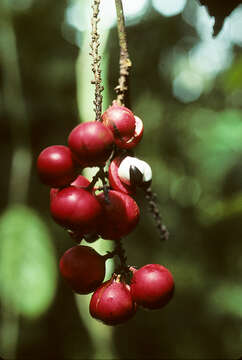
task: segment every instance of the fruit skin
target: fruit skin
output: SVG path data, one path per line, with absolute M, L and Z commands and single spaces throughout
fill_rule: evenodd
M 54 145 L 46 148 L 41 152 L 38 158 L 37 163 L 37 168 L 40 179 L 45 184 L 55 188 L 62 187 L 68 185 L 75 179 L 76 175 L 76 164 L 74 160 L 73 156 L 69 148 L 65 146 L 61 145 Z
M 166 305 L 172 297 L 174 290 L 174 281 L 173 277 L 171 273 L 168 269 L 161 265 L 157 264 L 149 264 L 144 266 L 137 270 L 131 269 L 129 270 L 133 271 L 133 276 L 131 282 L 131 293 L 134 300 L 137 304 L 142 306 L 148 309 L 159 309 Z
M 90 182 L 87 178 L 82 175 L 78 175 L 76 179 L 70 184 L 72 186 L 84 188 L 89 187 L 87 186 L 91 183 Z M 58 188 L 51 188 L 50 191 L 50 202 L 54 198 L 60 189 Z
M 135 132 L 135 118 L 131 110 L 123 106 L 121 106 L 115 103 L 111 106 L 103 113 L 102 118 L 103 124 L 109 128 L 112 132 L 114 136 L 115 143 L 120 147 L 132 138 Z
M 51 188 L 50 191 L 50 202 L 54 199 L 60 189 L 58 188 Z
M 144 130 L 143 122 L 142 121 L 139 117 L 135 116 L 135 130 L 132 138 L 131 138 L 126 142 L 122 143 L 118 142 L 115 143 L 120 147 L 126 149 L 131 149 L 137 146 L 142 139 Z
M 71 186 L 79 187 L 84 188 L 88 187 L 90 183 L 90 182 L 86 177 L 82 175 L 78 175 L 76 179 L 71 183 Z
M 74 186 L 69 186 L 57 192 L 50 202 L 50 208 L 51 214 L 54 220 L 59 224 L 67 229 L 76 230 L 85 234 L 94 231 L 98 223 L 98 220 L 101 213 L 101 207 L 95 196 L 90 192 L 82 188 L 78 188 Z
M 135 228 L 138 223 L 140 214 L 139 208 L 136 202 L 128 195 L 111 189 L 108 193 L 109 202 L 107 203 L 105 199 L 104 193 L 99 194 L 97 197 L 102 209 L 101 213 L 100 220 L 98 227 L 98 234 L 104 239 L 117 240 L 127 235 Z
M 105 126 L 100 122 L 96 122 L 92 121 L 83 123 L 75 127 L 71 132 L 68 139 L 68 144 L 70 148 L 74 154 L 79 163 L 81 167 L 103 166 L 111 154 L 113 148 L 114 138 L 112 132 Z
M 59 266 L 61 274 L 69 284 L 74 291 L 80 294 L 87 294 L 94 291 L 103 281 L 105 276 L 105 258 L 99 254 L 92 248 L 88 246 L 77 245 L 67 250 L 60 259 Z
M 123 183 L 118 175 L 118 169 L 120 164 L 123 159 L 122 157 L 116 157 L 111 161 L 108 172 L 109 174 L 109 182 L 112 189 L 117 190 L 126 194 L 132 194 L 135 192 L 135 188 L 130 186 L 130 185 Z
M 133 156 L 126 156 L 121 162 L 118 168 L 118 174 L 117 174 L 121 181 L 121 182 L 126 184 L 130 186 L 136 187 L 137 186 L 145 188 L 149 187 L 151 185 L 152 177 L 152 172 L 151 168 L 148 163 Z
M 135 130 L 134 137 L 135 145 L 137 145 L 141 140 L 143 136 L 144 128 L 143 122 L 138 116 L 134 116 L 135 118 Z
M 102 284 L 93 294 L 90 303 L 89 310 L 92 317 L 103 322 L 104 324 L 109 325 L 117 325 L 122 323 L 128 320 L 134 316 L 136 312 L 136 305 L 133 300 L 130 292 L 130 288 L 128 285 L 117 279 L 112 278 L 108 281 Z

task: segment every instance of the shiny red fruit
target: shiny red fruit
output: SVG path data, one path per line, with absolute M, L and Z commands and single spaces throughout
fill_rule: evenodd
M 117 142 L 117 145 L 122 148 L 127 149 L 131 149 L 137 146 L 138 144 L 141 140 L 143 136 L 144 128 L 142 120 L 139 117 L 135 116 L 135 130 L 132 138 L 130 138 L 127 142 L 123 143 L 121 143 Z
M 60 271 L 62 275 L 66 280 L 74 291 L 80 294 L 87 294 L 94 291 L 102 282 L 104 278 L 105 274 L 105 258 L 99 254 L 92 248 L 88 246 L 83 246 L 79 245 L 71 248 L 66 251 L 61 258 L 59 263 Z
M 84 233 L 88 233 L 94 231 L 97 225 L 98 221 L 101 211 L 101 207 L 99 203 L 94 195 L 88 191 L 84 189 L 71 186 L 58 191 L 52 199 L 50 203 L 50 208 L 51 214 L 55 221 L 59 224 L 68 229 L 77 230 Z
M 134 300 L 137 304 L 142 306 L 148 309 L 159 309 L 166 305 L 172 297 L 174 290 L 174 282 L 173 277 L 171 273 L 168 269 L 161 265 L 157 264 L 149 264 L 144 266 L 137 270 L 131 269 L 133 272 L 133 276 L 131 282 L 131 293 Z
M 129 234 L 136 226 L 139 220 L 140 213 L 139 208 L 136 202 L 128 195 L 111 189 L 108 193 L 108 203 L 105 198 L 104 193 L 99 194 L 97 197 L 102 209 L 98 231 L 98 233 L 102 238 L 112 240 L 117 240 Z
M 60 189 L 58 188 L 51 188 L 50 191 L 50 202 L 54 199 Z
M 81 188 L 85 188 L 89 186 L 90 182 L 85 176 L 81 175 L 79 175 L 71 184 L 71 186 L 79 187 Z
M 68 143 L 70 148 L 75 155 L 79 163 L 83 167 L 90 166 L 103 166 L 108 158 L 110 157 L 113 147 L 114 140 L 112 132 L 105 126 L 100 122 L 96 122 L 92 121 L 83 123 L 75 127 L 71 132 L 68 139 Z
M 118 169 L 122 159 L 121 157 L 115 157 L 110 164 L 108 174 L 109 172 L 109 182 L 112 189 L 128 194 L 131 194 L 135 192 L 135 188 L 122 182 L 118 174 Z
M 80 175 L 69 185 L 81 188 L 87 188 L 90 183 L 90 182 L 87 178 L 82 175 Z M 54 198 L 60 189 L 58 188 L 51 188 L 50 191 L 50 202 Z
M 131 295 L 129 286 L 124 283 L 118 279 L 113 278 L 106 282 L 99 287 L 93 294 L 90 303 L 89 309 L 91 316 L 107 325 L 117 325 L 122 323 L 128 320 L 134 316 L 136 312 L 136 305 L 133 300 Z
M 43 183 L 52 187 L 62 187 L 68 185 L 75 179 L 76 175 L 76 166 L 71 152 L 69 148 L 65 146 L 59 145 L 53 145 L 55 146 L 50 146 L 44 149 L 40 154 L 37 161 L 37 168 L 40 178 Z
M 111 106 L 103 113 L 102 118 L 103 124 L 107 126 L 113 133 L 115 140 L 115 142 L 118 146 L 123 144 L 130 140 L 133 136 L 135 131 L 135 118 L 131 110 L 123 106 L 117 105 L 119 104 L 115 104 Z

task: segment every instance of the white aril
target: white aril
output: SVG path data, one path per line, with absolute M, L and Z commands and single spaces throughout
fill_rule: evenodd
M 130 170 L 133 169 L 137 168 L 138 170 L 141 174 L 138 174 L 142 176 L 142 184 L 150 183 L 152 179 L 152 172 L 151 168 L 148 163 L 135 157 L 127 156 L 121 162 L 118 168 L 118 175 L 121 181 L 126 184 L 131 185 L 135 185 L 137 184 L 132 184 L 132 179 L 130 178 L 131 172 Z

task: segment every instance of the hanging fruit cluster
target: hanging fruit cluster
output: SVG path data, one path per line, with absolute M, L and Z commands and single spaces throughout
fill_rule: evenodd
M 138 223 L 140 214 L 139 207 L 131 195 L 135 193 L 137 187 L 146 188 L 150 186 L 152 175 L 150 166 L 145 162 L 127 154 L 123 149 L 130 149 L 136 146 L 143 136 L 143 124 L 140 118 L 136 117 L 128 108 L 113 103 L 102 116 L 102 122 L 86 122 L 75 127 L 71 132 L 68 139 L 68 146 L 57 145 L 48 147 L 41 152 L 38 158 L 37 167 L 40 178 L 44 184 L 50 186 L 50 211 L 54 220 L 68 231 L 73 239 L 80 244 L 66 251 L 60 260 L 60 272 L 74 291 L 80 294 L 86 294 L 94 291 L 90 304 L 90 312 L 92 316 L 110 325 L 118 324 L 128 319 L 135 314 L 138 305 L 151 309 L 159 308 L 165 305 L 171 298 L 174 286 L 172 275 L 167 269 L 160 265 L 154 264 L 147 265 L 137 270 L 133 267 L 128 267 L 123 260 L 119 273 L 115 273 L 110 280 L 102 284 L 105 276 L 105 261 L 115 255 L 119 255 L 120 251 L 115 252 L 102 256 L 89 246 L 80 245 L 82 238 L 91 243 L 99 238 L 112 240 L 118 243 L 134 229 Z M 86 177 L 78 174 L 82 169 L 94 166 L 100 166 L 99 170 L 91 183 Z M 102 188 L 94 188 L 99 177 L 103 184 Z M 104 171 L 104 165 L 108 165 L 108 172 Z
M 127 56 L 127 48 L 124 33 L 124 22 L 120 29 L 122 33 L 122 60 L 120 57 L 120 75 L 119 84 L 116 90 L 118 94 L 117 100 L 102 114 L 102 93 L 100 62 L 101 58 L 98 54 L 99 42 L 99 36 L 97 32 L 98 17 L 100 0 L 94 0 L 93 4 L 91 56 L 93 57 L 92 70 L 94 74 L 95 94 L 94 103 L 95 107 L 96 121 L 85 122 L 75 127 L 68 136 L 68 146 L 57 145 L 48 147 L 41 152 L 38 158 L 37 167 L 40 178 L 44 184 L 50 186 L 50 211 L 55 222 L 67 230 L 70 235 L 77 244 L 65 252 L 60 260 L 59 267 L 62 275 L 75 293 L 83 294 L 93 293 L 89 308 L 91 316 L 108 325 L 115 325 L 125 322 L 135 314 L 139 306 L 148 309 L 159 309 L 166 305 L 172 297 L 174 289 L 174 283 L 172 275 L 164 266 L 157 264 L 149 264 L 138 269 L 127 265 L 125 251 L 122 245 L 122 239 L 132 232 L 138 224 L 140 213 L 139 207 L 133 197 L 137 188 L 143 189 L 152 214 L 155 219 L 162 239 L 166 238 L 168 233 L 161 220 L 154 196 L 150 188 L 152 177 L 151 167 L 144 161 L 136 158 L 133 154 L 133 149 L 142 139 L 144 127 L 141 119 L 133 114 L 131 110 L 124 106 L 124 94 L 127 89 L 126 78 L 130 62 Z M 103 256 L 99 254 L 90 246 L 80 245 L 84 238 L 89 244 L 100 238 L 113 240 L 115 245 L 114 250 Z M 120 264 L 108 281 L 104 282 L 106 260 L 118 255 Z M 100 167 L 91 181 L 80 173 L 87 167 Z M 119 16 L 119 21 L 124 21 L 122 15 L 122 0 L 115 0 Z M 100 178 L 102 186 L 97 187 L 97 182 Z

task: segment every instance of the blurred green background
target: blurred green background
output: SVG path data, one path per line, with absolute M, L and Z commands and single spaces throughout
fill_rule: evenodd
M 242 6 L 236 8 L 225 22 L 223 29 L 215 39 L 211 37 L 213 20 L 195 0 L 156 0 L 124 1 L 129 50 L 133 65 L 130 80 L 130 107 L 143 120 L 146 133 L 135 154 L 150 163 L 153 170 L 153 190 L 157 193 L 162 214 L 170 232 L 170 240 L 162 244 L 141 193 L 137 198 L 142 210 L 140 225 L 124 242 L 129 264 L 139 266 L 149 263 L 161 263 L 173 272 L 176 284 L 175 296 L 168 306 L 158 311 L 139 311 L 132 320 L 118 327 L 110 328 L 95 321 L 88 314 L 89 296 L 75 296 L 58 274 L 58 260 L 65 250 L 74 245 L 66 233 L 52 221 L 49 212 L 49 190 L 38 181 L 35 165 L 37 156 L 44 147 L 56 144 L 66 144 L 69 131 L 80 121 L 93 120 L 93 87 L 90 83 L 91 74 L 88 44 L 90 40 L 90 0 L 0 0 L 0 135 L 1 139 L 0 216 L 0 356 L 6 359 L 237 359 L 242 355 L 242 225 L 242 20 Z M 114 1 L 102 0 L 100 27 L 105 109 L 115 97 L 113 89 L 117 85 L 119 54 L 115 18 Z M 103 253 L 112 246 L 110 241 L 98 241 L 96 246 Z

